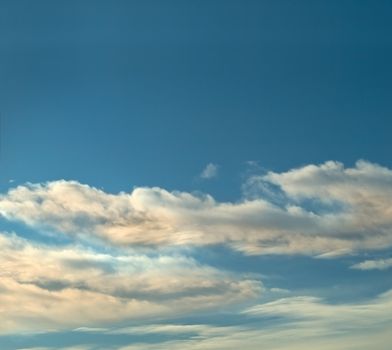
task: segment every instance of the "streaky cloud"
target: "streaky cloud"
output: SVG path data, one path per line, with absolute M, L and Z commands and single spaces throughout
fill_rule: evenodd
M 105 328 L 105 325 L 125 320 L 138 320 L 154 317 L 166 317 L 183 315 L 193 311 L 209 310 L 224 306 L 247 303 L 260 295 L 263 289 L 262 282 L 201 264 L 190 258 L 178 255 L 167 255 L 149 256 L 141 254 L 113 255 L 96 252 L 89 248 L 78 246 L 57 247 L 34 243 L 13 235 L 0 233 L 0 265 L 2 269 L 0 279 L 0 333 L 4 334 L 19 331 L 33 331 L 45 329 L 80 329 Z M 110 264 L 111 270 L 105 267 Z

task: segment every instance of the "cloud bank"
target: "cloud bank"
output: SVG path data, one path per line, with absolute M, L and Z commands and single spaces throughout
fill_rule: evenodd
M 261 282 L 246 278 L 197 263 L 193 259 L 182 256 L 167 256 L 161 255 L 153 257 L 140 254 L 114 255 L 99 253 L 87 248 L 72 246 L 67 246 L 62 248 L 33 243 L 12 235 L 0 234 L 0 333 L 15 331 L 73 328 L 98 325 L 127 320 L 179 315 L 194 311 L 206 310 L 237 303 L 247 302 L 260 295 L 262 288 Z
M 75 181 L 55 181 L 42 184 L 28 184 L 16 187 L 0 197 L 0 212 L 4 219 L 22 221 L 27 225 L 44 231 L 64 234 L 69 236 L 101 240 L 117 246 L 163 246 L 224 244 L 247 254 L 299 254 L 331 256 L 392 246 L 392 170 L 361 160 L 352 168 L 346 168 L 340 163 L 331 161 L 320 165 L 311 165 L 281 173 L 271 172 L 265 175 L 248 178 L 248 193 L 253 192 L 252 198 L 246 197 L 238 202 L 218 202 L 210 195 L 201 196 L 185 192 L 169 192 L 160 188 L 136 188 L 130 193 L 110 194 Z

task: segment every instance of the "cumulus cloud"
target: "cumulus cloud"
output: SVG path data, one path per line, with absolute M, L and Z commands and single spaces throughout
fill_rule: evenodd
M 392 267 L 392 258 L 386 258 L 388 259 L 368 260 L 355 264 L 350 267 L 354 269 L 365 270 L 375 270 L 373 269 L 380 270 L 384 270 L 388 269 Z
M 160 188 L 136 188 L 130 193 L 109 194 L 95 188 L 72 181 L 57 181 L 40 184 L 28 184 L 16 187 L 0 197 L 0 214 L 8 220 L 17 220 L 42 231 L 66 234 L 70 236 L 102 240 L 118 246 L 128 246 L 145 245 L 150 246 L 226 244 L 247 254 L 305 254 L 326 257 L 331 257 L 363 250 L 392 247 L 392 170 L 361 160 L 352 168 L 346 168 L 339 162 L 329 162 L 319 165 L 311 165 L 281 173 L 270 172 L 262 176 L 253 176 L 248 179 L 248 192 L 254 192 L 253 196 L 238 202 L 218 202 L 209 195 L 200 196 L 185 192 L 169 192 Z
M 193 310 L 207 309 L 247 301 L 258 296 L 263 288 L 260 282 L 216 269 L 205 265 L 201 265 L 192 259 L 181 256 L 161 256 L 151 257 L 144 255 L 114 255 L 99 253 L 89 249 L 72 246 L 60 248 L 33 243 L 12 235 L 0 234 L 0 264 L 1 268 L 0 283 L 0 332 L 28 330 L 59 329 L 85 327 L 100 327 L 105 324 L 122 320 L 141 319 L 148 317 L 180 315 Z
M 208 163 L 200 175 L 201 178 L 206 179 L 210 179 L 216 177 L 218 174 L 218 165 L 212 163 Z

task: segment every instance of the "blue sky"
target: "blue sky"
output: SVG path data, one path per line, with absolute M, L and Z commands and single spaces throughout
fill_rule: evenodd
M 392 4 L 388 1 L 85 1 L 0 1 L 0 92 L 1 110 L 0 189 L 0 291 L 0 345 L 1 349 L 122 350 L 145 349 L 259 349 L 261 344 L 267 349 L 387 349 L 390 341 L 392 294 L 392 209 L 391 112 Z

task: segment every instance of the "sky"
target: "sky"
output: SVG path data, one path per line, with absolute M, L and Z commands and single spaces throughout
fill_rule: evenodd
M 389 349 L 392 337 L 392 161 L 390 156 L 392 121 L 392 30 L 390 1 L 338 0 L 257 1 L 247 0 L 156 1 L 94 0 L 1 0 L 0 5 L 0 348 L 6 350 L 46 350 L 253 349 L 292 350 Z

